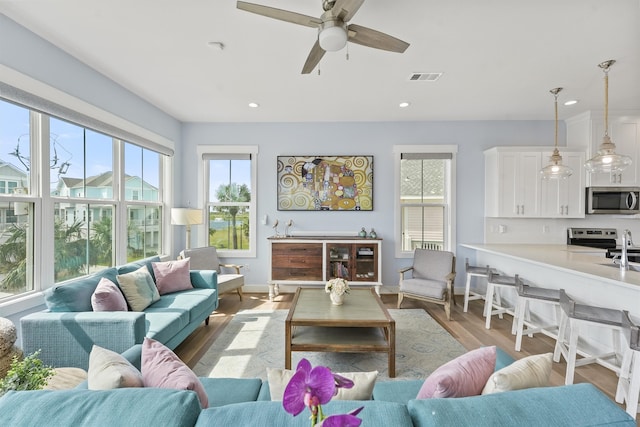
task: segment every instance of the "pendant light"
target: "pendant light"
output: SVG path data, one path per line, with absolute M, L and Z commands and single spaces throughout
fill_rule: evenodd
M 555 88 L 549 91 L 554 95 L 555 101 L 554 105 L 555 107 L 555 141 L 553 154 L 549 159 L 549 164 L 540 170 L 540 173 L 543 179 L 565 179 L 572 175 L 573 171 L 570 167 L 562 164 L 562 158 L 558 149 L 558 95 L 562 88 Z
M 615 154 L 615 145 L 611 140 L 608 134 L 608 73 L 610 66 L 614 64 L 616 60 L 608 60 L 597 65 L 604 71 L 605 91 L 604 120 L 604 134 L 603 141 L 598 150 L 596 155 L 585 163 L 585 167 L 588 172 L 595 173 L 603 172 L 607 173 L 614 172 L 618 172 L 623 170 L 632 163 L 630 156 Z

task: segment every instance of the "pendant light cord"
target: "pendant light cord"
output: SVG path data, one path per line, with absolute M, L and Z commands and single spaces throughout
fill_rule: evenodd
M 557 150 L 558 144 L 558 100 L 557 102 L 558 96 L 558 92 L 557 90 L 554 94 L 555 100 L 554 104 L 555 106 L 555 147 Z

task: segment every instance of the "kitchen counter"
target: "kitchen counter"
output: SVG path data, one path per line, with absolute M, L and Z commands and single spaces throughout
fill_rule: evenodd
M 463 247 L 490 254 L 500 255 L 504 258 L 525 261 L 533 265 L 537 265 L 560 271 L 572 273 L 576 276 L 591 279 L 597 278 L 603 282 L 618 286 L 640 290 L 640 272 L 631 270 L 627 271 L 621 271 L 618 265 L 614 265 L 612 259 L 605 257 L 606 249 L 592 248 L 583 246 L 561 245 L 507 244 L 462 244 Z M 640 307 L 640 299 L 636 302 Z M 636 263 L 636 267 L 640 268 Z

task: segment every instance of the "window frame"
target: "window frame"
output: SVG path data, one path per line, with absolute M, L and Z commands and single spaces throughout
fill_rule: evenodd
M 455 255 L 455 248 L 457 247 L 456 234 L 456 162 L 458 146 L 453 144 L 449 145 L 393 145 L 394 167 L 394 186 L 395 190 L 394 211 L 395 258 L 412 258 L 414 251 L 402 250 L 403 235 L 402 230 L 402 207 L 406 205 L 401 203 L 401 161 L 403 155 L 412 154 L 450 154 L 451 156 L 449 168 L 444 179 L 448 181 L 444 187 L 449 190 L 446 195 L 445 211 L 444 250 L 453 252 Z M 411 204 L 412 205 L 433 206 L 427 203 Z
M 218 255 L 222 257 L 249 258 L 255 258 L 257 253 L 256 247 L 257 243 L 257 171 L 258 155 L 259 149 L 257 145 L 197 145 L 198 171 L 198 206 L 203 208 L 207 213 L 209 204 L 209 159 L 205 159 L 209 155 L 249 155 L 251 160 L 251 199 L 249 203 L 249 250 L 217 249 Z M 196 230 L 197 236 L 197 243 L 198 247 L 204 247 L 209 245 L 207 223 L 200 225 L 192 226 L 192 231 Z

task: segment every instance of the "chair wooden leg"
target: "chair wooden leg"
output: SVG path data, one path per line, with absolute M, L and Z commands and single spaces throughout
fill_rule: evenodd
M 401 292 L 398 293 L 398 297 L 397 308 L 399 309 L 401 308 L 401 304 L 403 300 L 404 296 L 405 295 Z
M 448 322 L 449 321 L 451 320 L 451 300 L 447 301 L 449 302 L 445 302 L 444 307 L 444 308 Z
M 467 313 L 468 309 L 468 305 L 470 293 L 470 289 L 471 275 L 467 273 L 466 280 L 465 290 L 464 297 L 464 301 L 463 312 Z
M 573 384 L 576 364 L 577 350 L 577 346 L 579 334 L 579 327 L 576 322 L 570 322 L 570 329 L 569 346 L 567 362 L 567 368 L 565 376 L 565 385 L 569 385 Z
M 243 296 L 242 287 L 238 287 L 240 288 L 237 288 L 237 290 L 239 297 L 240 301 L 243 301 Z
M 515 351 L 521 351 L 521 347 L 523 331 L 524 327 L 524 317 L 523 312 L 525 311 L 528 304 L 527 300 L 524 298 L 520 298 L 518 302 L 517 311 L 517 324 L 514 318 L 514 324 L 516 324 L 516 332 Z
M 486 297 L 485 302 L 485 314 L 486 318 L 485 323 L 485 328 L 490 329 L 493 306 L 494 287 L 490 282 L 487 287 Z
M 566 314 L 561 309 L 560 318 L 560 322 L 557 339 L 556 340 L 556 345 L 554 350 L 554 354 L 553 358 L 554 362 L 560 362 L 562 351 L 564 344 L 564 340 L 566 332 L 566 327 L 568 322 L 568 318 Z

